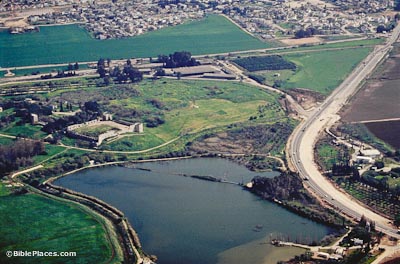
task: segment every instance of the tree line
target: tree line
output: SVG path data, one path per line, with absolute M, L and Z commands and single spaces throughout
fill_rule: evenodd
M 109 59 L 106 60 L 102 58 L 100 58 L 97 63 L 97 72 L 101 78 L 103 78 L 105 85 L 109 85 L 112 80 L 120 84 L 129 82 L 128 80 L 133 83 L 140 82 L 143 78 L 143 73 L 138 70 L 137 68 L 133 67 L 132 63 L 130 59 L 128 59 L 122 69 L 117 65 L 112 69 L 110 69 L 111 64 L 111 60 Z
M 322 33 L 319 30 L 312 27 L 310 27 L 306 29 L 301 29 L 295 32 L 295 38 L 297 38 L 297 39 L 310 37 Z
M 239 58 L 232 61 L 242 67 L 251 72 L 265 70 L 281 70 L 286 69 L 295 70 L 296 66 L 293 62 L 285 60 L 282 56 L 276 55 L 272 55 L 268 56 L 259 56 Z
M 168 68 L 187 67 L 192 66 L 196 66 L 200 64 L 196 59 L 192 57 L 191 53 L 187 51 L 182 51 L 178 52 L 174 52 L 173 54 L 169 54 L 169 56 L 161 54 L 162 55 L 158 55 L 158 62 L 163 63 L 163 67 Z
M 7 145 L 0 145 L 0 177 L 12 171 L 20 169 L 18 168 L 29 166 L 33 164 L 32 158 L 36 155 L 45 154 L 45 147 L 43 142 L 39 141 L 30 140 L 22 139 L 18 139 L 11 144 Z

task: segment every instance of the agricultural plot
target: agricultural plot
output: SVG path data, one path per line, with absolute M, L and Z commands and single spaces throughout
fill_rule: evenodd
M 400 149 L 400 137 L 399 139 L 400 131 L 400 121 L 389 121 L 385 122 L 381 122 L 367 123 L 365 125 L 368 129 L 370 131 L 378 138 L 392 146 L 395 149 Z
M 384 38 L 373 38 L 375 39 L 353 40 L 352 40 L 344 42 L 328 43 L 324 43 L 317 45 L 312 45 L 308 44 L 300 45 L 297 47 L 293 47 L 289 49 L 279 49 L 269 50 L 264 53 L 270 54 L 274 54 L 279 53 L 279 54 L 288 53 L 295 53 L 304 51 L 319 50 L 340 49 L 349 48 L 353 48 L 372 47 L 376 45 L 381 44 L 384 42 Z
M 41 75 L 51 73 L 56 73 L 59 71 L 65 71 L 68 69 L 67 66 L 59 66 L 57 67 L 43 67 L 24 69 L 19 69 L 15 70 L 11 69 L 11 70 L 13 74 L 14 72 L 15 76 L 20 76 Z M 81 64 L 80 66 L 79 64 L 79 69 L 88 69 L 88 68 L 87 64 Z M 3 76 L 8 72 L 0 70 L 0 78 L 1 78 L 5 77 Z
M 0 187 L 0 211 L 2 227 L 0 230 L 0 235 L 2 238 L 0 242 L 0 263 L 10 263 L 10 259 L 4 254 L 9 250 L 25 250 L 30 251 L 34 250 L 45 251 L 75 251 L 78 257 L 57 257 L 37 258 L 34 262 L 47 263 L 104 263 L 113 258 L 110 243 L 107 239 L 105 231 L 100 223 L 92 217 L 86 214 L 79 209 L 71 205 L 48 199 L 35 194 L 16 195 L 9 195 Z M 21 258 L 17 259 L 13 259 L 14 263 L 28 263 L 32 262 L 32 258 Z
M 398 70 L 400 65 L 400 58 L 396 55 L 400 54 L 400 47 L 398 46 L 394 48 L 393 56 L 389 57 L 381 67 L 377 69 L 373 76 L 355 96 L 351 103 L 350 107 L 346 109 L 342 115 L 344 120 L 349 122 L 353 122 L 394 118 L 400 118 L 400 108 L 398 104 L 400 100 L 400 90 L 398 89 L 400 82 Z
M 356 94 L 351 103 L 341 114 L 342 118 L 345 122 L 358 122 L 372 120 L 378 120 L 396 118 L 400 118 L 400 109 L 399 105 L 400 99 L 400 91 L 399 86 L 400 82 L 398 69 L 400 65 L 400 59 L 397 54 L 400 54 L 400 45 L 396 45 L 390 57 L 376 70 L 371 79 L 366 82 L 360 91 Z M 400 142 L 398 138 L 400 131 L 400 121 L 388 121 L 386 122 L 377 122 L 364 124 L 376 137 L 395 148 L 400 148 Z
M 360 48 L 358 49 L 347 49 L 327 51 L 322 51 L 306 53 L 287 54 L 283 56 L 283 58 L 296 64 L 297 68 L 296 73 L 280 86 L 284 89 L 303 88 L 318 92 L 324 95 L 327 95 L 342 82 L 351 71 L 368 55 L 371 50 L 370 48 Z
M 359 200 L 366 204 L 372 208 L 390 217 L 393 217 L 399 213 L 400 213 L 400 205 L 396 202 L 390 201 L 389 196 L 388 198 L 388 193 L 384 192 L 377 191 L 377 189 L 364 184 L 359 182 L 351 183 L 349 181 L 345 181 L 340 184 L 341 187 L 354 197 Z
M 167 28 L 130 38 L 99 41 L 91 37 L 85 29 L 76 25 L 41 27 L 39 33 L 30 33 L 18 35 L 11 35 L 6 32 L 0 32 L 0 45 L 2 49 L 0 55 L 0 67 L 8 67 L 62 63 L 89 61 L 96 61 L 101 57 L 114 59 L 138 57 L 147 58 L 151 56 L 154 57 L 160 54 L 168 54 L 178 50 L 186 50 L 195 55 L 219 53 L 243 50 L 259 49 L 270 47 L 277 44 L 262 42 L 256 38 L 251 36 L 222 16 L 211 15 L 202 20 L 191 22 L 171 28 Z
M 300 52 L 284 54 L 281 56 L 271 56 L 249 57 L 234 60 L 234 62 L 251 72 L 250 76 L 258 81 L 268 85 L 283 89 L 292 89 L 296 88 L 307 89 L 319 93 L 323 95 L 327 95 L 343 81 L 346 77 L 368 54 L 372 49 L 363 47 L 356 49 L 346 49 L 336 50 L 316 51 L 304 53 Z M 348 46 L 348 43 L 343 44 Z
M 387 144 L 383 141 L 376 137 L 366 126 L 366 124 L 359 124 L 343 123 L 338 127 L 338 131 L 344 135 L 349 135 L 361 141 L 371 145 L 377 148 L 383 152 L 390 151 L 393 149 Z
M 398 89 L 400 82 L 400 80 L 373 80 L 365 84 L 364 88 L 357 93 L 350 106 L 346 109 L 342 115 L 344 120 L 348 122 L 354 122 L 385 119 L 392 118 L 400 118 L 400 107 L 397 106 L 400 101 L 400 90 Z
M 237 64 L 243 68 L 251 72 L 257 71 L 268 70 L 282 70 L 287 69 L 294 70 L 296 69 L 296 65 L 292 62 L 286 60 L 280 56 L 278 55 L 273 55 L 269 56 L 247 57 L 233 60 L 233 62 Z

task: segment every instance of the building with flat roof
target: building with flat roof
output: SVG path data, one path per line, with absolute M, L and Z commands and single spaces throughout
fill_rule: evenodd
M 174 73 L 176 76 L 179 72 L 181 75 L 181 76 L 200 75 L 207 73 L 219 73 L 219 70 L 214 67 L 210 65 L 199 65 L 201 66 L 182 67 L 181 67 L 174 69 Z
M 356 159 L 356 163 L 363 164 L 370 164 L 374 163 L 374 159 L 370 157 L 364 156 L 357 156 Z
M 214 79 L 219 79 L 232 80 L 236 79 L 236 75 L 232 74 L 218 73 L 206 73 L 201 77 L 205 78 Z
M 381 155 L 381 154 L 378 150 L 374 149 L 362 149 L 361 151 L 360 149 L 360 154 L 363 156 L 374 158 L 380 157 Z

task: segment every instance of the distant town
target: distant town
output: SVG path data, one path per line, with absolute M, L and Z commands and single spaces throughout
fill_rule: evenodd
M 260 1 L 219 0 L 215 1 L 203 0 L 196 1 L 182 0 L 171 1 L 167 0 L 127 1 L 117 0 L 107 1 L 73 0 L 58 1 L 50 0 L 25 1 L 21 0 L 0 2 L 0 12 L 10 12 L 12 18 L 6 16 L 0 19 L 0 27 L 25 27 L 50 24 L 57 24 L 80 23 L 96 38 L 100 39 L 121 38 L 134 36 L 170 26 L 178 25 L 190 20 L 199 19 L 210 13 L 224 14 L 246 30 L 263 39 L 267 39 L 291 35 L 300 30 L 312 29 L 314 33 L 321 35 L 371 33 L 375 32 L 378 25 L 387 25 L 393 19 L 386 10 L 393 8 L 394 1 L 386 0 L 380 1 L 376 0 L 362 2 L 354 0 L 332 1 L 313 0 L 307 1 L 290 1 L 286 0 L 268 1 Z M 12 33 L 21 33 L 17 30 L 13 29 Z
M 400 98 L 400 0 L 17 0 L 0 1 L 0 215 L 5 216 L 1 223 L 0 263 L 19 263 L 18 257 L 31 257 L 28 253 L 49 250 L 60 255 L 34 257 L 33 261 L 55 263 L 76 261 L 80 263 L 133 263 L 138 264 L 177 263 L 344 264 L 391 264 L 400 262 Z

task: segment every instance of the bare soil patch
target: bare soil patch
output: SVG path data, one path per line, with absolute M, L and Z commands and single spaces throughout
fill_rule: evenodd
M 316 37 L 310 37 L 308 38 L 303 38 L 299 39 L 291 38 L 283 39 L 279 39 L 279 41 L 285 44 L 290 46 L 292 45 L 296 45 L 309 44 L 323 42 L 320 38 Z
M 14 19 L 6 20 L 4 23 L 5 27 L 25 27 L 30 25 L 25 21 L 26 20 L 22 18 L 20 19 Z
M 294 88 L 296 89 L 292 89 L 285 91 L 289 94 L 306 110 L 310 109 L 316 106 L 318 102 L 322 102 L 325 98 L 326 97 L 320 94 L 321 93 L 316 92 L 306 89 Z
M 345 109 L 341 115 L 345 122 L 354 122 L 383 119 L 396 118 L 400 118 L 400 109 L 399 105 L 400 99 L 400 59 L 398 55 L 400 55 L 400 46 L 397 46 L 389 59 L 376 71 L 371 79 L 367 81 L 363 88 L 358 92 L 351 102 L 351 104 Z
M 400 149 L 400 137 L 399 139 L 400 131 L 400 121 L 388 121 L 386 122 L 379 122 L 367 123 L 365 124 L 368 129 L 369 130 L 377 137 L 385 142 L 389 144 L 396 149 Z

